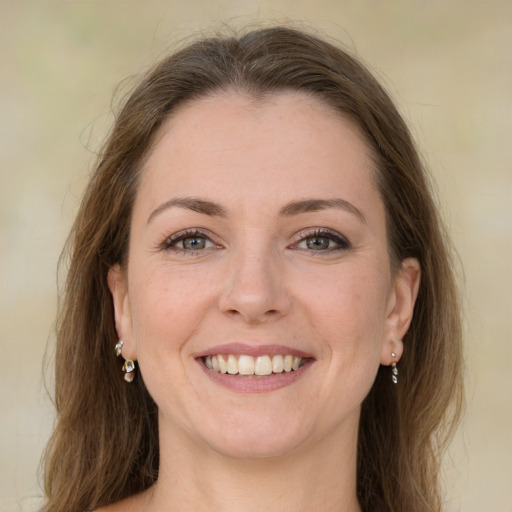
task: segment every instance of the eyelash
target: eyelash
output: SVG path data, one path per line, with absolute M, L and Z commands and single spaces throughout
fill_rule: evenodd
M 187 239 L 198 238 L 202 238 L 216 246 L 219 247 L 214 241 L 213 243 L 212 237 L 206 233 L 200 230 L 194 229 L 190 229 L 176 233 L 166 239 L 160 247 L 163 250 L 170 250 L 179 251 L 183 253 L 189 254 L 193 254 L 195 252 L 199 253 L 207 248 L 202 249 L 194 250 L 178 247 L 175 245 L 182 241 Z
M 319 238 L 325 238 L 336 243 L 337 247 L 328 248 L 324 250 L 302 249 L 307 251 L 313 253 L 323 254 L 350 249 L 351 245 L 346 238 L 335 231 L 324 228 L 317 228 L 312 231 L 304 230 L 297 234 L 298 241 L 293 244 L 292 247 L 301 249 L 297 246 L 308 239 Z
M 313 253 L 321 254 L 350 249 L 351 245 L 348 240 L 336 232 L 325 228 L 319 228 L 312 230 L 303 230 L 297 234 L 297 241 L 288 247 L 306 251 Z M 213 241 L 211 236 L 203 231 L 195 229 L 190 229 L 176 233 L 169 237 L 161 244 L 160 249 L 166 251 L 172 250 L 191 255 L 201 252 L 211 247 L 200 248 L 196 250 L 177 247 L 178 243 L 186 239 L 201 238 L 219 248 L 220 246 Z M 328 248 L 321 250 L 317 250 L 306 248 L 298 248 L 299 244 L 313 238 L 325 238 L 336 243 L 337 247 Z

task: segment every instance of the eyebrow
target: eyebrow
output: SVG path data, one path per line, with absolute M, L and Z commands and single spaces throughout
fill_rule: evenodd
M 335 198 L 333 199 L 308 199 L 290 202 L 283 207 L 279 212 L 279 216 L 292 216 L 310 212 L 315 212 L 333 208 L 343 210 L 353 214 L 363 222 L 367 224 L 367 219 L 361 211 L 351 203 L 342 199 Z M 173 207 L 178 207 L 186 209 L 209 216 L 227 217 L 227 210 L 217 203 L 200 198 L 190 197 L 178 197 L 169 200 L 158 206 L 148 217 L 147 224 L 156 216 L 166 210 Z
M 165 202 L 152 211 L 148 218 L 147 225 L 156 216 L 165 210 L 174 207 L 178 207 L 186 209 L 209 216 L 214 216 L 227 217 L 227 212 L 223 207 L 216 203 L 199 198 L 185 197 L 178 197 Z
M 340 209 L 352 214 L 359 218 L 363 223 L 367 224 L 367 220 L 364 214 L 358 208 L 348 201 L 341 199 L 335 198 L 333 199 L 309 199 L 291 202 L 284 206 L 280 211 L 280 215 L 285 216 L 291 216 L 311 212 L 315 212 L 331 208 Z

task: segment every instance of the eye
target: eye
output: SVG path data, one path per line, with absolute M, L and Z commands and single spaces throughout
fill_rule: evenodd
M 184 238 L 175 244 L 178 247 L 187 250 L 200 250 L 209 247 L 213 246 L 212 242 L 206 238 L 201 236 L 190 237 Z
M 330 252 L 336 250 L 347 249 L 351 246 L 344 237 L 337 233 L 330 230 L 320 229 L 313 232 L 301 234 L 302 238 L 295 246 L 295 248 L 319 252 Z
M 220 247 L 212 241 L 207 235 L 199 231 L 194 230 L 190 231 L 186 231 L 177 233 L 166 239 L 166 240 L 162 246 L 163 249 L 168 250 L 179 250 L 189 252 L 194 252 L 217 247 Z

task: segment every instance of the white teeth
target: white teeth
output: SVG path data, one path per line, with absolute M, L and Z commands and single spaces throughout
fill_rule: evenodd
M 231 354 L 228 356 L 227 367 L 227 373 L 233 375 L 238 373 L 238 362 L 235 356 Z
M 238 372 L 242 375 L 253 375 L 255 372 L 255 362 L 253 357 L 245 355 L 240 355 L 238 362 Z
M 227 361 L 225 361 L 222 355 L 218 355 L 217 357 L 219 365 L 220 372 L 225 374 L 226 372 L 227 374 Z M 213 359 L 215 356 L 212 357 L 212 358 Z
M 284 365 L 283 356 L 279 355 L 277 355 L 273 357 L 272 362 L 273 367 L 272 369 L 274 373 L 281 373 L 284 369 Z
M 248 355 L 241 355 L 238 357 L 232 354 L 225 356 L 219 354 L 204 357 L 204 365 L 211 370 L 220 373 L 247 375 L 267 376 L 273 374 L 285 372 L 295 371 L 305 364 L 306 360 L 300 357 L 291 355 L 276 355 L 272 357 L 265 355 L 259 356 L 255 358 Z
M 272 372 L 272 362 L 269 356 L 261 356 L 257 357 L 255 365 L 254 370 L 255 375 L 270 375 Z

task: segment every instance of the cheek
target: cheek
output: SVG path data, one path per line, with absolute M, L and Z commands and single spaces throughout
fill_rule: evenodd
M 144 275 L 140 274 L 134 277 L 130 290 L 131 294 L 133 329 L 138 352 L 151 349 L 157 359 L 163 352 L 174 351 L 186 341 L 198 326 L 212 301 L 212 297 L 215 288 L 214 283 L 208 282 L 209 276 L 202 276 L 200 272 L 177 272 L 172 268 L 159 265 L 149 271 Z
M 372 364 L 380 360 L 380 345 L 384 337 L 387 301 L 389 290 L 389 281 L 382 272 L 372 271 L 373 265 L 347 265 L 336 269 L 321 279 L 309 280 L 307 286 L 303 290 L 301 302 L 310 317 L 310 321 L 332 352 L 333 360 L 352 360 L 357 357 L 369 359 Z

